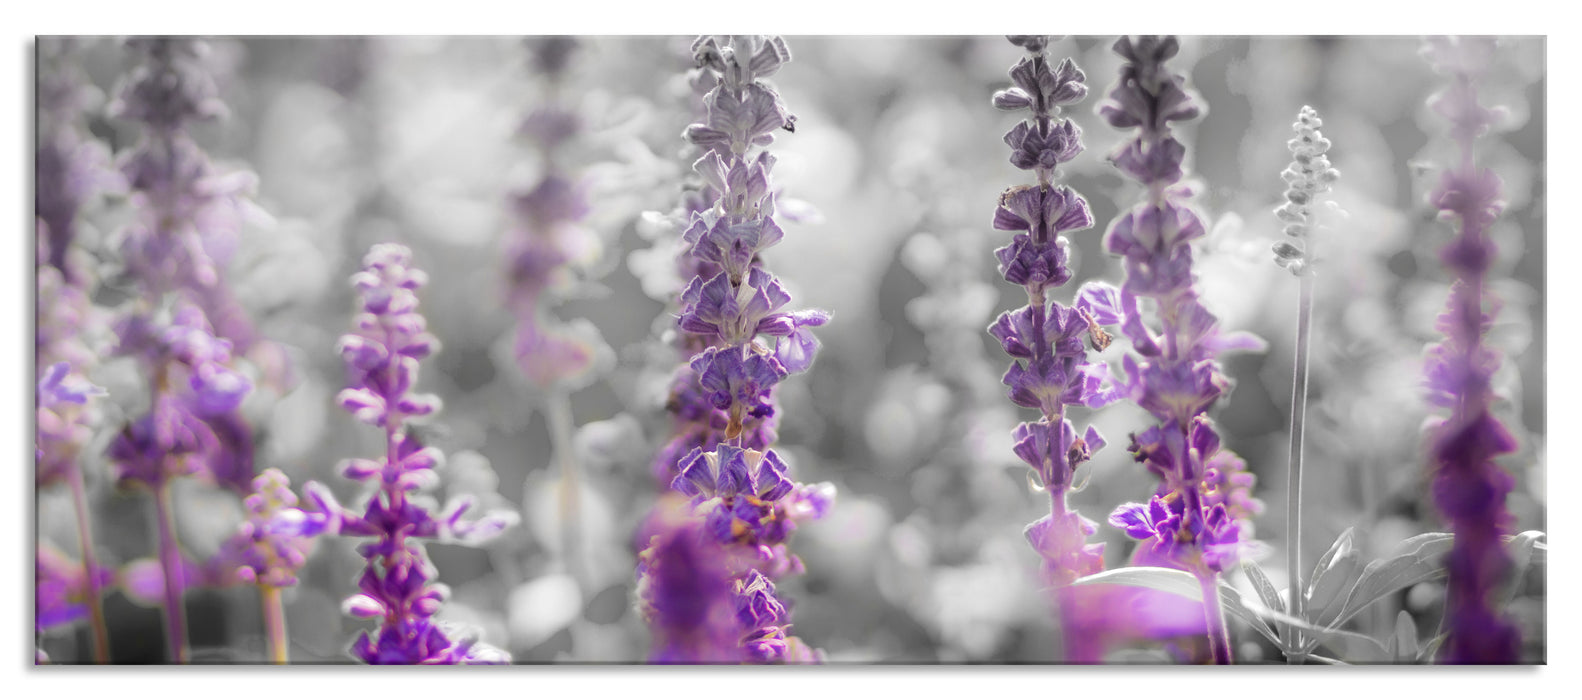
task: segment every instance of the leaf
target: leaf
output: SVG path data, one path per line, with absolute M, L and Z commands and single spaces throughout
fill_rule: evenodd
M 1355 528 L 1348 528 L 1340 535 L 1325 554 L 1320 559 L 1308 580 L 1309 584 L 1304 594 L 1306 600 L 1311 600 L 1313 592 L 1319 579 L 1341 553 L 1351 550 Z
M 1335 626 L 1343 624 L 1375 601 L 1409 586 L 1445 575 L 1440 562 L 1445 552 L 1449 550 L 1452 538 L 1449 533 L 1429 533 L 1408 539 L 1403 545 L 1403 553 L 1390 558 L 1372 562 L 1366 566 L 1336 618 L 1328 624 Z
M 1243 571 L 1262 601 L 1265 607 L 1276 610 L 1285 610 L 1285 604 L 1277 590 L 1258 564 L 1250 559 L 1244 559 L 1242 563 Z M 1281 624 L 1279 631 L 1281 641 L 1276 643 L 1284 649 L 1292 638 L 1288 625 Z
M 1107 584 L 1142 587 L 1177 595 L 1199 603 L 1203 601 L 1202 587 L 1196 577 L 1184 571 L 1159 567 L 1126 567 L 1102 572 L 1078 579 L 1070 585 L 1088 585 Z M 1276 645 L 1281 645 L 1278 636 L 1258 614 L 1254 614 L 1243 602 L 1239 591 L 1222 582 L 1220 588 L 1222 606 L 1225 612 L 1241 620 Z
M 1326 627 L 1293 617 L 1283 612 L 1268 609 L 1254 601 L 1238 601 L 1239 605 L 1250 615 L 1269 621 L 1290 626 L 1309 633 L 1302 640 L 1302 653 L 1309 652 L 1321 644 L 1326 644 L 1353 657 L 1363 656 L 1362 661 L 1388 661 L 1388 653 L 1384 644 L 1367 635 L 1333 627 Z M 1282 650 L 1287 651 L 1282 644 Z
M 1414 619 L 1407 611 L 1403 610 L 1398 613 L 1395 628 L 1395 633 L 1391 640 L 1390 651 L 1395 663 L 1416 663 L 1419 651 L 1417 643 L 1417 630 Z
M 1512 558 L 1511 580 L 1508 584 L 1508 589 L 1503 599 L 1507 604 L 1514 599 L 1521 588 L 1521 583 L 1529 567 L 1535 563 L 1542 564 L 1546 558 L 1547 549 L 1545 532 L 1533 530 L 1521 533 L 1507 539 L 1506 546 Z
M 1244 560 L 1242 564 L 1244 573 L 1252 583 L 1255 590 L 1266 607 L 1276 610 L 1283 610 L 1286 606 L 1278 591 L 1258 564 L 1251 560 Z
M 1125 567 L 1109 570 L 1077 579 L 1070 585 L 1086 585 L 1109 584 L 1143 587 L 1179 595 L 1198 602 L 1202 602 L 1202 591 L 1197 579 L 1192 575 L 1184 571 L 1159 567 Z
M 1439 634 L 1427 642 L 1420 651 L 1417 660 L 1420 663 L 1432 663 L 1435 655 L 1442 644 L 1447 639 L 1448 635 L 1444 634 Z
M 1358 581 L 1358 572 L 1361 565 L 1359 553 L 1354 549 L 1347 548 L 1339 553 L 1330 564 L 1314 581 L 1310 589 L 1306 619 L 1325 626 L 1341 613 L 1345 598 L 1342 594 L 1352 590 Z

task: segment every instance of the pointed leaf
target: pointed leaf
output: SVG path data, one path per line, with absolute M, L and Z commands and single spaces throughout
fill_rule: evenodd
M 1307 619 L 1319 624 L 1326 625 L 1341 613 L 1348 593 L 1357 585 L 1362 567 L 1360 554 L 1354 549 L 1346 549 L 1330 562 L 1329 566 L 1314 580 L 1309 592 L 1307 612 Z
M 1250 559 L 1244 559 L 1242 563 L 1244 573 L 1252 584 L 1265 607 L 1274 610 L 1285 610 L 1286 604 L 1281 598 L 1279 593 L 1267 576 L 1256 562 Z M 1279 635 L 1281 640 L 1288 640 L 1292 637 L 1289 632 L 1289 626 L 1282 624 L 1279 627 Z M 1278 642 L 1284 650 L 1286 641 Z
M 1351 549 L 1354 533 L 1354 528 L 1347 528 L 1336 540 L 1329 549 L 1321 558 L 1308 579 L 1309 584 L 1303 595 L 1310 600 L 1315 587 L 1318 580 L 1340 554 Z
M 1521 587 L 1521 583 L 1529 567 L 1536 563 L 1542 563 L 1546 555 L 1545 533 L 1536 530 L 1524 532 L 1506 539 L 1506 548 L 1512 558 L 1511 576 L 1504 599 L 1507 603 L 1515 598 Z
M 1373 602 L 1409 586 L 1444 575 L 1442 563 L 1443 555 L 1450 549 L 1451 537 L 1450 533 L 1429 533 L 1408 539 L 1402 547 L 1403 553 L 1390 558 L 1374 561 L 1366 566 L 1337 616 L 1330 624 L 1337 626 L 1343 624 Z
M 1249 559 L 1242 561 L 1244 571 L 1265 606 L 1274 610 L 1283 610 L 1286 606 L 1278 591 L 1257 563 Z
M 1412 616 L 1407 611 L 1403 610 L 1398 613 L 1395 628 L 1395 634 L 1391 642 L 1391 650 L 1395 663 L 1415 663 L 1419 652 L 1417 641 L 1417 630 Z
M 1418 663 L 1432 663 L 1433 659 L 1440 647 L 1447 638 L 1447 634 L 1439 634 L 1424 644 L 1417 658 Z

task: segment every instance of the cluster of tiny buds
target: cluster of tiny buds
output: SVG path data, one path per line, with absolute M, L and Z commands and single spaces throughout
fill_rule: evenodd
M 1305 240 L 1315 227 L 1314 204 L 1319 195 L 1329 191 L 1339 177 L 1339 171 L 1332 167 L 1326 154 L 1332 143 L 1319 132 L 1322 121 L 1315 110 L 1309 106 L 1303 106 L 1293 127 L 1296 137 L 1287 142 L 1294 161 L 1280 174 L 1287 184 L 1285 193 L 1286 203 L 1275 210 L 1275 214 L 1284 224 L 1283 233 L 1297 241 Z M 1311 251 L 1292 241 L 1280 241 L 1272 246 L 1276 263 L 1297 275 L 1308 273 L 1312 263 Z

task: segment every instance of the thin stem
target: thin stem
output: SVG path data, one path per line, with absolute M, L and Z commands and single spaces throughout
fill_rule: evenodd
M 260 588 L 262 610 L 266 631 L 271 663 L 278 665 L 285 665 L 289 663 L 289 639 L 287 632 L 281 590 L 277 587 L 261 583 Z
M 1309 365 L 1310 331 L 1314 281 L 1312 271 L 1306 271 L 1299 278 L 1300 291 L 1291 415 L 1288 492 L 1287 505 L 1287 559 L 1289 587 L 1288 613 L 1295 619 L 1305 619 L 1305 600 L 1301 569 L 1301 507 L 1303 446 Z M 1303 663 L 1305 655 L 1302 651 L 1301 631 L 1293 626 L 1287 626 L 1287 662 L 1294 665 Z
M 86 576 L 93 648 L 93 656 L 95 664 L 108 664 L 110 659 L 109 638 L 97 573 L 98 569 L 83 477 L 80 470 L 75 465 L 67 470 L 74 503 L 82 561 Z
M 1219 585 L 1219 577 L 1217 573 L 1209 572 L 1201 572 L 1197 574 L 1202 590 L 1206 619 L 1213 658 L 1215 665 L 1230 665 L 1232 661 L 1230 638 L 1223 610 L 1223 605 Z
M 186 636 L 185 612 L 183 600 L 182 561 L 175 530 L 174 514 L 171 506 L 168 484 L 162 484 L 154 490 L 154 494 L 159 533 L 159 554 L 164 576 L 164 591 L 165 629 L 170 662 L 188 664 L 189 658 Z
M 552 446 L 560 470 L 559 501 L 561 516 L 561 543 L 568 572 L 586 594 L 587 578 L 581 554 L 580 474 L 573 444 L 575 427 L 567 392 L 556 387 L 545 395 L 545 406 Z

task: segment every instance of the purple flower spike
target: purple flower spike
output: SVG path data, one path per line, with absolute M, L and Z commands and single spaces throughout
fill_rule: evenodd
M 653 614 L 644 614 L 655 637 L 650 659 L 659 662 L 804 663 L 823 658 L 788 634 L 784 606 L 773 597 L 772 579 L 801 571 L 802 565 L 785 544 L 798 523 L 824 515 L 833 503 L 832 487 L 809 489 L 790 480 L 787 466 L 769 446 L 774 442 L 774 388 L 790 374 L 809 370 L 821 345 L 812 331 L 831 320 L 828 311 L 784 309 L 793 301 L 785 286 L 764 268 L 764 253 L 787 234 L 775 219 L 777 194 L 770 179 L 776 159 L 765 149 L 779 129 L 794 133 L 795 121 L 771 85 L 761 79 L 778 71 L 791 57 L 780 37 L 705 35 L 692 44 L 697 70 L 688 77 L 704 108 L 701 121 L 687 127 L 682 136 L 701 151 L 691 166 L 700 183 L 669 216 L 645 215 L 655 229 L 681 230 L 676 268 L 688 282 L 678 295 L 677 345 L 688 361 L 674 376 L 667 408 L 675 420 L 675 431 L 654 461 L 654 473 L 670 490 L 691 497 L 678 512 L 654 516 L 707 541 L 720 563 L 709 582 L 682 576 L 663 557 L 694 558 L 702 553 L 656 537 L 639 570 L 639 585 L 691 591 L 701 600 L 722 598 L 721 591 L 742 595 L 741 619 L 733 618 L 728 629 L 695 606 L 679 617 L 663 615 L 666 607 L 682 607 L 670 593 L 653 596 Z
M 297 583 L 296 573 L 305 563 L 311 548 L 311 539 L 304 533 L 288 533 L 272 525 L 279 514 L 295 507 L 298 501 L 285 474 L 274 468 L 260 474 L 253 482 L 254 493 L 243 500 L 247 516 L 231 539 L 224 544 L 216 560 L 222 570 L 221 577 L 228 577 L 235 581 L 279 588 L 293 586 Z
M 1191 243 L 1206 236 L 1207 225 L 1190 205 L 1191 187 L 1173 184 L 1185 178 L 1185 148 L 1170 132 L 1170 123 L 1195 118 L 1203 111 L 1181 76 L 1163 64 L 1180 50 L 1175 37 L 1120 38 L 1113 49 L 1127 60 L 1099 113 L 1112 127 L 1137 131 L 1110 156 L 1113 165 L 1148 188 L 1148 199 L 1120 215 L 1105 234 L 1105 249 L 1123 258 L 1126 277 L 1119 290 L 1095 285 L 1081 291 L 1078 306 L 1096 323 L 1117 322 L 1135 352 L 1122 359 L 1126 376 L 1117 389 L 1153 415 L 1158 424 L 1132 435 L 1131 452 L 1161 481 L 1157 495 L 1146 507 L 1132 503 L 1115 511 L 1110 522 L 1142 542 L 1133 557 L 1136 564 L 1179 568 L 1194 574 L 1206 591 L 1218 585 L 1218 576 L 1236 563 L 1241 546 L 1239 527 L 1225 504 L 1239 492 L 1246 507 L 1251 474 L 1209 473 L 1208 463 L 1227 468 L 1241 461 L 1224 448 L 1205 414 L 1231 388 L 1216 359 L 1222 351 L 1263 349 L 1263 342 L 1250 334 L 1220 332 L 1217 319 L 1197 300 Z M 1205 605 L 1205 622 L 1215 663 L 1230 663 L 1230 641 L 1220 609 Z M 1144 298 L 1153 300 L 1154 321 L 1145 313 Z
M 1051 68 L 1047 54 L 1048 36 L 1011 36 L 1008 40 L 1030 52 L 1009 71 L 1014 85 L 993 95 L 992 104 L 1002 110 L 1030 109 L 1031 116 L 1013 126 L 1003 139 L 1011 149 L 1010 162 L 1018 168 L 1035 171 L 1036 184 L 1010 187 L 1000 197 L 991 222 L 996 230 L 1015 232 L 1010 244 L 995 250 L 1002 278 L 1027 292 L 1027 306 L 1001 314 L 988 329 L 1013 361 L 1002 379 L 1014 404 L 1039 411 L 1040 420 L 1016 426 L 1013 451 L 1038 475 L 1037 488 L 1048 493 L 1051 512 L 1026 527 L 1024 534 L 1041 561 L 1039 573 L 1045 584 L 1062 592 L 1054 594 L 1054 601 L 1068 600 L 1069 583 L 1103 570 L 1103 545 L 1086 543 L 1097 526 L 1066 507 L 1067 495 L 1073 486 L 1075 469 L 1105 444 L 1103 438 L 1091 426 L 1079 438 L 1077 429 L 1066 417 L 1067 405 L 1104 406 L 1119 396 L 1104 362 L 1088 362 L 1088 347 L 1102 351 L 1112 340 L 1100 323 L 1113 324 L 1120 319 L 1113 311 L 1096 318 L 1093 310 L 1049 301 L 1047 293 L 1071 280 L 1068 233 L 1086 230 L 1094 223 L 1087 200 L 1070 188 L 1056 183 L 1060 166 L 1082 153 L 1081 130 L 1059 111 L 1087 97 L 1084 73 L 1068 58 Z M 1070 635 L 1078 629 L 1073 605 L 1058 604 L 1063 629 Z M 1067 660 L 1084 660 L 1076 644 L 1067 643 Z
M 426 283 L 427 275 L 411 266 L 411 253 L 403 245 L 374 245 L 352 282 L 360 293 L 362 310 L 355 320 L 356 331 L 341 339 L 340 350 L 355 384 L 340 394 L 340 403 L 365 423 L 382 427 L 389 447 L 382 460 L 352 459 L 341 466 L 343 476 L 377 486 L 361 513 L 341 506 L 324 486 L 310 481 L 303 493 L 311 508 L 284 507 L 274 511 L 260 529 L 272 536 L 304 538 L 324 534 L 370 538 L 357 551 L 368 560 L 359 582 L 360 593 L 347 599 L 342 608 L 350 617 L 379 619 L 378 629 L 362 632 L 350 649 L 354 657 L 368 664 L 509 664 L 509 654 L 479 642 L 468 631 L 444 628 L 433 619 L 448 594 L 419 542 L 426 538 L 472 545 L 487 541 L 517 522 L 515 512 L 488 513 L 476 520 L 463 520 L 471 500 L 457 498 L 439 515 L 409 495 L 435 486 L 443 456 L 436 448 L 423 445 L 405 428 L 408 417 L 426 415 L 438 409 L 438 399 L 412 393 L 418 374 L 418 360 L 432 354 L 438 343 L 426 332 L 415 292 Z
M 1460 150 L 1459 164 L 1444 171 L 1429 200 L 1456 229 L 1456 235 L 1441 251 L 1441 259 L 1454 279 L 1447 307 L 1436 325 L 1446 338 L 1429 350 L 1425 377 L 1431 403 L 1451 409 L 1430 426 L 1430 470 L 1434 502 L 1454 533 L 1453 545 L 1445 560 L 1449 582 L 1444 624 L 1448 637 L 1440 653 L 1443 662 L 1461 664 L 1510 664 L 1520 662 L 1521 631 L 1501 610 L 1499 591 L 1511 573 L 1513 560 L 1501 542 L 1514 520 L 1506 506 L 1506 497 L 1515 487 L 1515 479 L 1495 459 L 1519 449 L 1515 438 L 1492 412 L 1497 397 L 1491 380 L 1500 363 L 1500 354 L 1484 343 L 1500 303 L 1488 293 L 1490 264 L 1498 251 L 1488 231 L 1503 208 L 1500 179 L 1476 161 L 1478 139 L 1500 121 L 1501 110 L 1482 106 L 1477 95 L 1478 78 L 1494 64 L 1495 46 L 1491 38 L 1451 37 L 1427 39 L 1423 52 L 1435 69 L 1452 81 L 1448 87 L 1430 100 L 1430 107 L 1448 121 L 1448 134 Z

